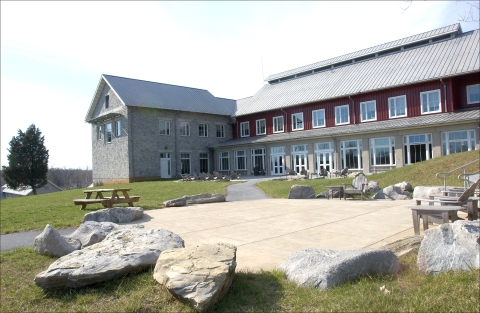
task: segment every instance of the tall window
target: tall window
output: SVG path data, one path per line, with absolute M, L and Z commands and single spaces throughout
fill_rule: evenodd
M 421 101 L 421 113 L 424 114 L 439 112 L 441 111 L 440 106 L 440 90 L 436 90 L 432 91 L 422 92 L 420 93 Z
M 111 123 L 107 123 L 106 126 L 106 141 L 109 143 L 113 142 L 112 141 L 112 125 Z
M 396 97 L 392 97 L 388 99 L 389 103 L 389 116 L 390 118 L 403 117 L 407 116 L 406 105 L 406 95 Z
M 265 170 L 265 149 L 263 148 L 259 148 L 261 149 L 252 149 L 252 167 L 255 169 L 257 166 L 259 171 Z
M 180 136 L 190 136 L 190 123 L 188 122 L 180 122 Z
M 313 127 L 315 128 L 320 127 L 324 127 L 325 125 L 325 110 L 323 109 L 319 109 L 321 110 L 316 110 L 312 111 L 312 115 Z
M 250 135 L 249 128 L 249 122 L 242 122 L 241 124 L 240 122 L 241 136 L 242 137 L 248 137 Z
M 159 131 L 160 135 L 170 135 L 170 121 L 165 121 L 161 120 L 160 122 L 159 120 Z
M 466 87 L 467 89 L 467 104 L 471 104 L 480 103 L 480 84 L 475 84 L 477 85 L 471 85 Z
M 119 120 L 115 121 L 115 127 L 116 137 L 120 137 L 121 135 L 121 122 L 122 121 Z
M 295 113 L 293 114 L 292 115 L 292 130 L 301 130 L 304 128 L 303 123 L 303 113 Z
M 209 172 L 208 163 L 208 153 L 200 153 L 200 173 L 207 173 Z
M 224 125 L 222 124 L 217 124 L 216 127 L 216 137 L 219 138 L 224 138 L 225 136 L 225 132 Z
M 199 123 L 199 136 L 202 137 L 208 137 L 208 124 L 204 123 Z
M 105 98 L 105 108 L 109 108 L 109 95 L 106 95 Z
M 341 152 L 341 159 L 342 169 L 346 167 L 350 169 L 362 169 L 363 165 L 362 160 L 362 140 L 353 140 L 349 141 L 341 141 L 340 146 L 341 144 L 340 154 Z
M 278 117 L 273 117 L 273 127 L 274 127 L 273 131 L 274 133 L 283 132 L 284 130 L 284 121 L 283 116 L 276 116 Z
M 256 120 L 256 135 L 261 135 L 266 134 L 266 120 L 264 119 L 259 119 L 261 120 Z
M 97 139 L 100 140 L 103 138 L 103 125 L 98 125 L 97 128 Z
M 394 149 L 395 144 L 394 137 L 386 137 L 384 138 L 380 138 L 370 139 L 370 163 L 372 166 L 381 165 L 395 165 L 395 147 Z
M 376 116 L 376 101 L 369 101 L 367 102 L 362 102 L 360 103 L 361 113 L 361 120 L 362 122 L 369 121 L 374 121 L 377 119 Z
M 460 152 L 475 150 L 475 130 L 464 130 L 464 131 L 442 132 L 442 154 L 445 155 L 452 154 Z
M 348 124 L 349 122 L 349 106 L 347 105 L 342 105 L 344 106 L 339 106 L 335 107 L 335 124 L 337 125 Z
M 181 153 L 181 174 L 191 174 L 190 169 L 190 154 L 188 153 Z
M 219 167 L 221 171 L 229 171 L 230 169 L 230 163 L 229 152 L 220 152 L 220 156 L 219 161 L 220 162 Z
M 234 152 L 235 165 L 235 169 L 238 170 L 246 170 L 247 168 L 246 160 L 247 162 L 246 155 L 246 151 L 244 150 L 239 150 Z
M 432 134 L 419 134 L 415 135 L 404 136 L 404 155 L 406 164 L 411 164 L 422 161 L 432 159 Z

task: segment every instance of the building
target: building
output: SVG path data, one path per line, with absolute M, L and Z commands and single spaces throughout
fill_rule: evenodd
M 141 81 L 105 75 L 101 79 L 86 119 L 92 126 L 93 160 L 93 181 L 140 180 L 161 177 L 173 177 L 180 173 L 219 171 L 225 173 L 232 171 L 249 175 L 264 172 L 269 175 L 282 175 L 290 170 L 316 172 L 322 167 L 330 171 L 344 169 L 368 173 L 384 171 L 455 152 L 479 149 L 480 91 L 479 30 L 462 33 L 459 23 L 269 76 L 264 86 L 251 97 L 235 101 L 216 98 L 204 90 Z
M 20 197 L 29 196 L 33 195 L 33 190 L 28 187 L 26 188 L 10 189 L 6 184 L 1 187 L 2 191 L 1 192 L 1 199 L 15 198 Z M 62 191 L 62 189 L 53 183 L 47 180 L 47 184 L 43 187 L 37 188 L 37 195 L 50 193 L 55 192 Z

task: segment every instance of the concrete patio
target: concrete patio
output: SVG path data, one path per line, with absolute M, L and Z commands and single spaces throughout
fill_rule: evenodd
M 275 268 L 292 253 L 307 248 L 316 248 L 342 250 L 355 249 L 372 249 L 414 234 L 411 211 L 406 206 L 415 204 L 414 200 L 404 201 L 376 200 L 362 201 L 357 200 L 321 199 L 295 200 L 283 199 L 266 199 L 262 200 L 237 201 L 196 205 L 145 211 L 143 218 L 132 223 L 139 223 L 148 228 L 160 228 L 169 230 L 179 235 L 184 239 L 186 248 L 204 243 L 226 242 L 237 246 L 237 269 L 266 270 Z

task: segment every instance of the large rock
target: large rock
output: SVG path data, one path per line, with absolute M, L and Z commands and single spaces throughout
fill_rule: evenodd
M 313 187 L 312 186 L 298 185 L 294 184 L 291 188 L 289 194 L 288 199 L 306 199 L 315 198 L 315 191 Z
M 187 198 L 186 196 L 182 196 L 184 197 L 168 200 L 163 202 L 163 206 L 166 207 L 176 207 L 185 206 L 187 203 Z
M 436 273 L 451 270 L 468 270 L 471 268 L 480 269 L 479 250 L 480 252 L 480 221 L 462 221 L 451 223 L 446 223 L 434 228 L 426 230 L 419 250 L 417 262 L 418 269 L 430 273 Z
M 380 190 L 378 182 L 374 181 L 368 181 L 368 185 L 367 187 L 369 192 L 367 193 L 374 194 Z
M 416 186 L 414 189 L 413 193 L 413 197 L 416 198 L 425 199 L 429 199 L 430 196 L 442 196 L 443 186 Z
M 123 223 L 127 223 L 142 218 L 143 214 L 143 208 L 139 207 L 116 207 L 114 208 L 109 208 L 96 211 L 85 214 L 83 222 L 89 221 L 102 222 Z
M 413 191 L 412 185 L 408 182 L 404 181 L 403 182 L 395 184 L 394 186 L 395 186 L 399 187 L 402 191 L 406 191 L 411 192 Z
M 321 289 L 327 289 L 355 279 L 361 276 L 368 274 L 372 275 L 379 274 L 392 274 L 398 272 L 400 268 L 400 262 L 393 252 L 388 250 L 350 250 L 340 251 L 317 249 L 307 249 L 291 254 L 278 268 L 284 270 L 288 279 L 291 280 L 302 286 L 309 286 Z
M 232 282 L 236 266 L 236 247 L 229 244 L 218 243 L 214 244 L 207 244 L 185 249 L 176 249 L 165 251 L 159 257 L 154 270 L 154 279 L 161 284 L 165 286 L 176 298 L 188 303 L 194 307 L 197 311 L 205 311 L 224 296 Z
M 401 187 L 396 186 L 392 185 L 385 188 L 384 188 L 376 193 L 373 198 L 376 199 L 380 199 L 401 200 L 407 200 L 411 199 L 410 193 L 407 191 L 402 191 Z
M 67 241 L 60 233 L 49 224 L 47 224 L 43 232 L 36 237 L 34 243 L 34 251 L 38 253 L 38 254 L 47 255 L 58 257 L 61 257 L 79 249 L 79 245 L 72 242 Z
M 109 233 L 116 230 L 128 228 L 143 228 L 143 225 L 119 225 L 114 223 L 108 222 L 101 222 L 87 221 L 82 223 L 76 231 L 70 235 L 64 237 L 69 240 L 81 243 L 80 244 L 79 250 L 89 246 L 99 242 L 103 241 Z
M 186 196 L 186 203 L 189 204 L 201 204 L 208 203 L 221 202 L 225 202 L 225 196 L 222 194 L 198 194 L 196 195 L 190 195 Z
M 47 270 L 38 274 L 34 280 L 35 284 L 44 289 L 70 287 L 80 287 L 124 276 L 125 274 L 142 270 L 147 267 L 155 264 L 162 251 L 184 247 L 184 242 L 178 235 L 166 230 L 154 229 L 127 228 L 112 232 L 101 242 L 71 253 L 62 257 L 50 265 Z

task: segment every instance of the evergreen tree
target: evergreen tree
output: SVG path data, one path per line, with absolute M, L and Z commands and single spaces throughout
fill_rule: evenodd
M 26 187 L 30 186 L 33 190 L 33 194 L 37 195 L 37 189 L 47 184 L 48 162 L 49 155 L 47 150 L 44 145 L 44 137 L 39 129 L 33 124 L 27 128 L 25 133 L 18 129 L 18 136 L 12 138 L 10 142 L 9 154 L 7 157 L 9 162 L 8 166 L 2 166 L 2 175 L 9 188 L 16 189 L 20 187 Z

